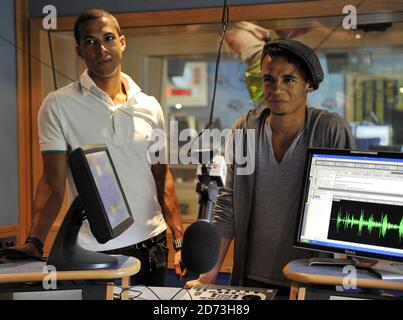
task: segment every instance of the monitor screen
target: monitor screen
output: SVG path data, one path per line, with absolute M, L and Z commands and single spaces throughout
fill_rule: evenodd
M 361 124 L 357 124 L 355 127 L 355 138 L 360 141 L 367 138 L 369 144 L 383 146 L 387 146 L 391 144 L 391 126 L 387 125 L 362 124 Z
M 403 261 L 403 154 L 390 152 L 362 152 L 342 150 L 313 149 L 309 148 L 307 154 L 307 159 L 304 176 L 304 184 L 301 197 L 299 216 L 294 244 L 297 247 L 329 252 L 386 260 Z
M 112 229 L 130 217 L 130 213 L 126 204 L 123 194 L 118 186 L 119 186 L 117 179 L 106 151 L 99 151 L 85 154 L 101 200 L 111 227 Z
M 73 177 L 78 194 L 84 208 L 92 233 L 99 243 L 103 243 L 121 234 L 133 221 L 132 215 L 123 190 L 120 183 L 118 176 L 107 148 L 99 145 L 92 145 L 79 148 L 71 152 L 70 159 L 70 165 Z

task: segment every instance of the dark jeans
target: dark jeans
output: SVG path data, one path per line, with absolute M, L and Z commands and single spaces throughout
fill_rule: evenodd
M 154 237 L 139 243 L 126 247 L 103 252 L 107 254 L 115 254 L 135 257 L 140 261 L 141 265 L 140 271 L 135 275 L 131 277 L 131 286 L 140 284 L 148 286 L 165 286 L 166 282 L 166 275 L 168 259 L 168 250 L 166 236 L 166 231 Z

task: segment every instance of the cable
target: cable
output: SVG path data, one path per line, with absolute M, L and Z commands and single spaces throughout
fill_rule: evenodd
M 122 295 L 125 291 L 129 291 L 138 293 L 140 294 L 136 296 L 132 298 L 135 299 L 141 296 L 144 292 L 137 290 L 132 289 L 135 287 L 143 287 L 149 290 L 158 300 L 162 300 L 150 287 L 143 285 L 145 286 L 136 285 L 138 286 L 133 286 L 125 288 L 120 287 L 122 286 L 116 286 L 118 287 L 122 289 L 122 290 L 119 295 L 120 300 L 122 299 Z
M 147 288 L 152 294 L 153 292 L 153 295 L 157 297 L 158 300 L 162 300 L 161 299 L 150 287 L 146 286 L 143 287 Z
M 55 68 L 54 59 L 52 43 L 51 38 L 51 32 L 49 29 L 48 34 L 48 39 L 50 54 L 52 70 L 53 79 L 54 83 L 54 89 L 56 90 L 58 89 L 57 84 Z
M 142 295 L 143 293 L 144 292 L 132 289 L 133 287 L 124 288 L 120 287 L 122 289 L 119 295 L 119 300 L 122 300 L 122 295 L 125 291 L 129 291 L 134 292 L 139 294 L 132 299 L 136 299 Z
M 213 124 L 213 119 L 215 103 L 215 99 L 217 86 L 218 73 L 221 55 L 222 48 L 229 19 L 229 9 L 227 5 L 227 0 L 224 0 L 222 17 L 221 20 L 222 32 L 218 50 L 216 62 L 215 67 L 213 87 L 213 91 L 210 112 L 209 121 L 206 127 L 200 131 L 198 135 L 190 141 L 190 146 L 193 146 L 196 140 L 202 135 L 204 131 L 211 128 Z M 191 150 L 190 148 L 187 155 L 190 156 Z
M 341 21 L 325 36 L 313 49 L 315 50 L 319 48 L 324 42 L 332 36 L 335 31 L 339 28 L 343 21 L 343 19 L 341 19 Z M 355 5 L 356 8 L 360 7 L 365 0 L 360 0 L 357 5 Z
M 133 290 L 132 287 L 123 288 L 122 286 L 115 283 L 113 283 L 113 286 L 118 288 L 122 290 L 120 292 L 119 294 L 115 294 L 114 292 L 114 297 L 118 297 L 120 301 L 121 299 L 122 301 L 122 294 L 127 291 L 130 291 L 138 293 L 138 295 L 132 298 L 135 299 L 139 297 L 144 293 L 142 292 L 137 290 Z M 101 281 L 97 282 L 98 281 L 85 281 L 84 285 L 93 286 L 107 286 L 109 282 L 105 281 L 106 282 Z M 70 281 L 73 282 L 74 284 L 74 281 Z
M 187 292 L 190 298 L 190 300 L 193 300 L 193 298 L 189 291 L 190 290 L 186 288 L 182 288 L 176 293 L 174 293 L 176 294 L 172 296 L 169 300 L 174 300 L 174 299 L 180 292 L 184 290 L 185 291 Z
M 118 285 L 114 285 L 117 287 L 121 289 L 121 292 L 119 293 L 119 297 L 120 301 L 122 298 L 122 294 L 127 291 L 138 293 L 139 294 L 131 298 L 134 300 L 140 298 L 144 293 L 144 291 L 142 291 L 134 289 L 135 288 L 143 287 L 149 290 L 158 300 L 162 300 L 162 298 L 153 290 L 148 286 L 138 285 L 125 288 L 122 287 Z M 190 300 L 193 300 L 193 298 L 189 291 L 189 289 L 184 288 L 180 288 L 169 300 L 174 300 L 174 298 L 178 296 L 177 295 L 183 291 L 186 291 L 190 298 Z M 148 300 L 150 299 L 141 298 L 144 300 Z
M 229 17 L 229 10 L 225 0 L 224 1 L 222 17 L 221 26 L 222 24 L 222 33 L 218 51 L 217 56 L 215 67 L 214 83 L 212 99 L 210 113 L 208 126 L 204 129 L 208 129 L 211 128 L 213 122 L 213 118 L 215 103 L 216 90 L 217 86 L 218 73 L 221 55 L 222 47 L 225 36 L 226 30 L 228 25 Z

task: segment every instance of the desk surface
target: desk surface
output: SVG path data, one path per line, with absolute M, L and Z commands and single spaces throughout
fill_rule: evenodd
M 321 265 L 317 266 L 309 266 L 309 259 L 303 259 L 299 260 L 296 260 L 289 263 L 283 268 L 284 275 L 289 279 L 295 282 L 309 284 L 317 284 L 342 286 L 344 280 L 348 273 L 343 273 L 343 267 L 326 265 L 326 266 Z M 357 269 L 357 287 L 361 287 L 378 289 L 397 290 L 403 290 L 403 280 L 383 280 L 367 269 Z
M 116 256 L 119 264 L 116 268 L 108 268 L 91 270 L 73 271 L 61 271 L 57 272 L 57 280 L 76 280 L 109 279 L 114 279 L 128 277 L 137 273 L 140 269 L 140 263 L 138 259 L 132 257 L 122 256 Z M 0 264 L 0 283 L 20 282 L 37 281 L 42 281 L 43 279 L 49 273 L 42 271 L 46 263 L 39 261 L 19 261 L 16 260 L 12 261 L 6 261 L 2 264 Z

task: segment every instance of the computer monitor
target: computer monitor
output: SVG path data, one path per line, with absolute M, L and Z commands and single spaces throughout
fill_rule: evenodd
M 395 109 L 391 109 L 391 123 L 393 130 L 393 144 L 401 146 L 403 145 L 403 125 L 402 127 L 403 119 L 403 111 Z
M 392 131 L 390 125 L 386 125 L 364 124 L 357 124 L 355 127 L 355 137 L 357 141 L 363 141 L 368 140 L 369 145 L 371 143 L 382 146 L 387 146 L 391 144 Z M 367 149 L 369 148 L 364 148 Z
M 349 256 L 403 262 L 403 153 L 371 151 L 367 152 L 308 148 L 304 177 L 304 182 L 300 199 L 299 215 L 294 242 L 295 247 L 334 253 L 341 253 Z
M 83 270 L 117 266 L 117 259 L 108 255 L 84 249 L 77 244 L 78 233 L 83 219 L 87 218 L 92 233 L 99 243 L 104 243 L 120 235 L 133 223 L 133 217 L 111 157 L 106 145 L 88 145 L 73 150 L 69 156 L 69 164 L 74 182 L 78 195 L 72 203 L 60 228 L 48 258 L 47 264 L 55 266 L 57 270 Z

